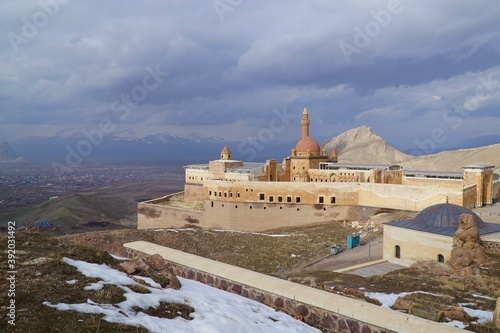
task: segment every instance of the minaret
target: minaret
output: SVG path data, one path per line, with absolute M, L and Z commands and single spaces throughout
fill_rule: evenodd
M 304 107 L 304 110 L 302 114 L 302 118 L 301 122 L 302 128 L 302 138 L 308 137 L 309 135 L 309 126 L 310 122 L 308 118 L 308 112 L 306 107 Z

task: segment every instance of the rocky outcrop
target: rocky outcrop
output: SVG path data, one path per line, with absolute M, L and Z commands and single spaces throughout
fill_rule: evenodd
M 455 306 L 445 306 L 439 302 L 432 301 L 421 296 L 417 294 L 411 294 L 397 299 L 392 307 L 394 310 L 401 311 L 431 320 L 441 322 L 447 319 L 452 321 L 455 320 L 465 322 L 470 322 L 472 318 L 467 314 L 463 307 Z M 422 295 L 426 297 L 430 295 Z
M 450 259 L 448 263 L 454 270 L 464 277 L 470 277 L 475 275 L 479 275 L 481 266 L 485 261 L 485 251 L 480 238 L 479 231 L 472 215 L 468 214 L 461 214 L 459 221 L 459 226 L 454 235 L 453 242 L 453 246 Z
M 165 260 L 160 255 L 156 254 L 143 257 L 138 257 L 132 260 L 125 261 L 119 264 L 119 267 L 128 274 L 140 274 L 151 278 L 161 285 L 164 288 L 180 289 L 181 284 L 177 277 L 172 270 L 166 267 Z

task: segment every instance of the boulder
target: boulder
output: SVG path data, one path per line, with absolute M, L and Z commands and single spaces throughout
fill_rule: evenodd
M 155 270 L 145 261 L 144 257 L 139 257 L 137 258 L 129 261 L 125 261 L 119 264 L 120 267 L 128 274 L 139 273 L 143 272 L 150 273 Z
M 166 277 L 169 281 L 166 287 L 173 289 L 180 289 L 181 284 L 174 272 L 170 269 L 166 267 L 165 261 L 160 255 L 156 254 L 142 257 L 138 257 L 132 260 L 123 261 L 119 265 L 120 268 L 128 274 L 132 274 L 143 275 L 153 278 L 155 280 L 154 276 L 158 275 L 163 276 L 162 280 Z M 162 285 L 166 284 L 156 281 Z
M 446 317 L 451 320 L 455 320 L 463 322 L 470 322 L 471 320 L 470 316 L 466 313 L 463 307 L 456 307 L 452 306 L 447 308 L 443 310 L 445 317 Z
M 400 297 L 397 298 L 399 299 L 397 299 L 392 307 L 395 310 L 400 310 L 408 312 L 406 313 L 411 313 L 411 310 L 414 305 L 414 303 L 410 300 Z
M 165 268 L 166 264 L 164 259 L 158 254 L 154 254 L 145 258 L 146 263 L 150 266 L 155 270 L 157 271 L 161 271 Z

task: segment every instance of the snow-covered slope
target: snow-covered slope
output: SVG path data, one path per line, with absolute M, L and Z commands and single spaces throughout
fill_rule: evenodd
M 147 278 L 138 278 L 149 283 L 152 287 L 145 287 L 151 292 L 146 294 L 134 292 L 129 286 L 139 284 L 124 273 L 105 265 L 101 265 L 65 258 L 66 263 L 75 267 L 83 274 L 88 277 L 97 278 L 99 281 L 86 287 L 97 291 L 106 284 L 114 284 L 125 291 L 126 300 L 117 304 L 100 304 L 88 299 L 85 303 L 73 304 L 53 304 L 44 301 L 44 305 L 63 311 L 76 311 L 84 313 L 102 314 L 105 321 L 116 323 L 122 323 L 126 325 L 141 325 L 153 333 L 197 333 L 201 332 L 210 333 L 226 332 L 245 333 L 321 333 L 318 329 L 309 326 L 302 322 L 258 302 L 193 281 L 180 278 L 182 286 L 180 290 L 168 289 L 162 289 L 160 285 Z M 178 303 L 190 305 L 195 311 L 191 314 L 192 320 L 186 320 L 182 318 L 168 319 L 152 316 L 135 309 L 139 308 L 157 307 L 160 302 Z M 66 283 L 76 283 L 72 280 Z

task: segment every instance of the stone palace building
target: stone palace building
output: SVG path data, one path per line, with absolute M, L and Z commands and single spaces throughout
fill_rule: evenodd
M 337 150 L 325 151 L 309 133 L 309 114 L 306 107 L 302 113 L 300 138 L 288 157 L 280 164 L 274 159 L 259 163 L 234 160 L 228 146 L 223 147 L 219 157 L 207 163 L 185 166 L 185 192 L 139 203 L 138 208 L 138 227 L 142 229 L 193 226 L 248 231 L 261 231 L 284 227 L 306 225 L 330 221 L 359 220 L 361 208 L 420 211 L 429 206 L 441 203 L 448 203 L 470 208 L 491 204 L 500 198 L 500 180 L 495 179 L 494 166 L 481 164 L 463 166 L 463 172 L 421 171 L 404 170 L 401 166 L 394 164 L 350 164 L 337 162 Z

